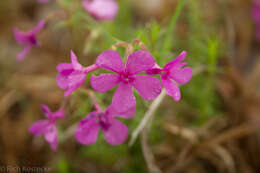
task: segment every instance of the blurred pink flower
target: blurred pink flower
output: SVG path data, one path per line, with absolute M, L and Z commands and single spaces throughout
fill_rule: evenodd
M 105 92 L 109 90 L 118 84 L 119 84 L 118 88 L 117 88 L 113 97 L 112 104 L 118 112 L 125 112 L 130 108 L 136 106 L 136 100 L 133 94 L 132 88 L 134 87 L 145 100 L 151 100 L 155 98 L 160 94 L 161 90 L 161 83 L 157 78 L 146 75 L 136 75 L 151 68 L 155 65 L 154 57 L 149 53 L 145 51 L 140 50 L 133 53 L 129 56 L 125 66 L 120 56 L 116 51 L 110 50 L 106 50 L 97 57 L 96 63 L 99 67 L 115 72 L 114 74 L 108 73 L 97 76 L 92 75 L 90 80 L 92 88 L 99 92 Z
M 63 63 L 58 65 L 57 68 L 58 74 L 56 78 L 58 86 L 63 89 L 67 90 L 64 94 L 64 96 L 67 96 L 71 94 L 71 93 L 82 85 L 86 79 L 86 75 L 90 72 L 95 70 L 99 67 L 95 64 L 88 67 L 83 67 L 78 61 L 76 56 L 72 50 L 71 51 L 71 63 Z
M 83 2 L 83 6 L 88 13 L 97 20 L 101 21 L 104 20 L 113 20 L 115 17 L 118 11 L 118 5 L 116 1 L 114 0 L 84 0 Z
M 38 33 L 42 30 L 45 24 L 45 21 L 41 20 L 34 29 L 31 30 L 27 32 L 23 32 L 19 30 L 16 28 L 13 29 L 14 36 L 17 42 L 17 43 L 25 45 L 24 49 L 19 53 L 17 55 L 17 60 L 20 61 L 24 59 L 24 58 L 30 50 L 32 46 L 38 46 L 39 44 L 36 37 Z
M 172 98 L 176 101 L 178 101 L 181 99 L 181 95 L 180 90 L 177 84 L 185 84 L 191 80 L 192 76 L 192 70 L 190 67 L 186 67 L 182 68 L 183 66 L 187 65 L 187 62 L 182 62 L 185 58 L 187 54 L 184 50 L 176 59 L 170 62 L 163 67 L 165 68 L 161 68 L 157 65 L 156 65 L 151 69 L 147 70 L 147 74 L 153 75 L 156 74 L 160 74 L 162 82 L 165 88 L 168 95 L 174 97 Z
M 259 40 L 260 38 L 260 2 L 259 0 L 255 0 L 253 1 L 252 16 L 255 21 L 256 27 L 256 35 Z
M 37 0 L 41 3 L 48 3 L 50 1 L 48 0 Z
M 117 145 L 121 144 L 126 140 L 128 133 L 128 128 L 124 124 L 119 121 L 115 119 L 115 116 L 119 116 L 125 118 L 131 118 L 135 112 L 135 108 L 133 108 L 122 114 L 119 113 L 115 110 L 114 110 L 112 106 L 109 106 L 106 110 L 105 112 L 92 112 L 86 116 L 87 117 L 82 120 L 81 120 L 75 132 L 75 137 L 78 142 L 83 145 L 89 145 L 95 143 L 97 139 L 99 130 L 100 129 L 104 132 L 104 136 L 106 141 L 111 145 Z
M 65 117 L 64 113 L 62 108 L 60 109 L 56 112 L 51 112 L 49 108 L 45 105 L 42 105 L 41 107 L 47 119 L 45 120 L 40 120 L 31 125 L 29 129 L 29 132 L 35 135 L 35 136 L 44 135 L 45 139 L 50 145 L 53 150 L 55 150 L 57 149 L 58 141 L 58 134 L 56 126 L 56 120 L 61 118 Z

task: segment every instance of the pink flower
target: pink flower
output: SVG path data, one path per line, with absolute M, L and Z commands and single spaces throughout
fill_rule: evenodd
M 90 72 L 95 70 L 99 67 L 98 66 L 94 64 L 94 65 L 87 67 L 83 67 L 78 61 L 76 56 L 72 50 L 71 51 L 71 63 L 63 63 L 58 65 L 57 68 L 58 74 L 56 78 L 58 86 L 63 89 L 68 90 L 63 94 L 66 96 L 70 95 L 73 91 L 80 87 L 86 79 L 86 75 Z
M 48 0 L 37 0 L 41 3 L 48 3 L 50 1 Z
M 122 123 L 114 118 L 117 115 L 124 118 L 131 118 L 132 116 L 135 112 L 135 108 L 133 108 L 124 113 L 119 114 L 112 106 L 109 106 L 106 110 L 105 112 L 92 112 L 86 116 L 87 117 L 82 120 L 81 120 L 75 132 L 75 137 L 77 141 L 83 145 L 89 145 L 95 143 L 97 139 L 99 130 L 100 129 L 104 132 L 104 136 L 106 141 L 111 145 L 117 145 L 121 144 L 126 140 L 128 133 L 128 128 Z
M 254 20 L 255 20 L 256 28 L 257 32 L 256 30 L 256 35 L 259 40 L 260 38 L 260 1 L 258 0 L 256 0 L 254 1 L 253 2 L 252 15 Z
M 97 20 L 101 20 L 99 21 L 106 20 L 113 20 L 115 17 L 117 13 L 118 9 L 118 5 L 115 0 L 84 0 L 83 2 L 83 6 L 88 13 Z
M 108 73 L 97 76 L 92 75 L 90 81 L 93 88 L 97 91 L 102 93 L 107 91 L 115 86 L 119 84 L 118 88 L 117 88 L 113 97 L 112 104 L 118 112 L 125 112 L 130 108 L 136 106 L 136 100 L 133 94 L 132 88 L 134 87 L 145 100 L 151 100 L 155 98 L 160 94 L 161 90 L 161 83 L 157 78 L 146 75 L 136 75 L 151 68 L 154 66 L 155 62 L 151 54 L 145 51 L 140 50 L 133 53 L 128 57 L 125 67 L 120 56 L 116 51 L 110 50 L 106 50 L 97 57 L 96 63 L 99 67 L 115 72 L 114 74 Z
M 147 70 L 147 74 L 153 75 L 156 74 L 160 74 L 162 82 L 165 88 L 168 95 L 174 97 L 172 98 L 176 101 L 178 101 L 181 99 L 181 95 L 180 90 L 177 84 L 186 84 L 192 77 L 192 69 L 188 67 L 181 68 L 186 65 L 187 65 L 187 62 L 182 62 L 185 58 L 187 53 L 184 50 L 176 59 L 170 62 L 163 67 L 165 68 L 161 68 L 157 65 L 156 65 L 151 69 Z
M 32 125 L 30 126 L 29 131 L 31 133 L 35 135 L 35 136 L 44 135 L 45 139 L 50 145 L 53 150 L 55 150 L 57 149 L 58 139 L 58 134 L 57 129 L 55 124 L 57 119 L 59 119 L 65 117 L 64 112 L 63 114 L 63 109 L 59 109 L 58 111 L 53 113 L 49 109 L 46 105 L 42 105 L 41 107 L 47 119 L 45 120 L 41 120 L 36 122 Z
M 20 31 L 16 28 L 13 29 L 14 36 L 16 40 L 19 44 L 21 44 L 25 45 L 24 50 L 17 54 L 17 60 L 21 61 L 21 60 L 25 59 L 24 58 L 30 50 L 32 46 L 38 46 L 39 44 L 39 42 L 37 40 L 36 35 L 41 31 L 45 24 L 46 23 L 42 20 L 41 20 L 34 29 L 31 30 L 27 32 L 22 32 Z

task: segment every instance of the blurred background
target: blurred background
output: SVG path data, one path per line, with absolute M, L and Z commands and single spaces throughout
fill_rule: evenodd
M 10 167 L 10 172 L 89 173 L 144 173 L 148 172 L 183 173 L 260 173 L 260 92 L 259 88 L 260 66 L 260 41 L 257 36 L 257 23 L 252 14 L 255 3 L 249 0 L 187 0 L 171 35 L 169 44 L 165 47 L 162 42 L 166 36 L 166 32 L 172 16 L 175 12 L 179 0 L 118 0 L 119 6 L 119 12 L 114 21 L 92 23 L 86 20 L 87 12 L 82 8 L 80 0 L 53 0 L 43 5 L 36 0 L 2 0 L 0 6 L 0 172 L 8 172 L 5 168 Z M 63 90 L 59 89 L 56 83 L 56 65 L 62 62 L 70 62 L 69 55 L 70 48 L 75 51 L 81 63 L 85 65 L 93 64 L 98 54 L 117 42 L 114 38 L 128 42 L 138 39 L 145 43 L 160 65 L 164 65 L 185 49 L 188 53 L 187 60 L 195 73 L 192 80 L 186 85 L 181 87 L 182 100 L 177 103 L 167 96 L 157 110 L 148 133 L 142 133 L 132 147 L 128 147 L 129 140 L 119 146 L 109 146 L 100 134 L 98 142 L 90 146 L 83 146 L 77 143 L 73 136 L 73 128 L 77 122 L 94 109 L 88 96 L 81 92 L 76 92 L 71 96 L 66 110 L 67 118 L 59 122 L 59 146 L 56 152 L 52 151 L 42 137 L 34 137 L 28 131 L 28 127 L 37 120 L 45 118 L 39 106 L 46 103 L 53 111 L 59 108 L 64 99 Z M 40 19 L 44 19 L 54 13 L 57 14 L 50 18 L 46 27 L 38 36 L 41 46 L 33 48 L 24 61 L 16 62 L 16 54 L 23 48 L 14 41 L 12 30 L 14 26 L 25 31 L 34 27 Z M 137 113 L 133 119 L 125 121 L 129 128 L 129 138 L 142 119 L 151 102 L 143 101 L 137 94 Z M 111 102 L 113 90 L 105 94 L 96 94 L 103 107 L 108 106 Z M 11 169 L 23 166 L 29 168 L 35 167 L 48 168 L 47 170 L 25 170 Z M 83 87 L 90 89 L 89 82 L 85 82 Z

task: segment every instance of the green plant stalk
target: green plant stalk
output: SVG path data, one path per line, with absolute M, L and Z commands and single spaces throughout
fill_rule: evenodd
M 185 4 L 186 0 L 179 0 L 179 2 L 176 8 L 175 12 L 170 21 L 169 27 L 167 28 L 164 41 L 163 40 L 162 51 L 167 51 L 171 49 L 172 34 L 174 30 L 178 19 L 183 8 Z

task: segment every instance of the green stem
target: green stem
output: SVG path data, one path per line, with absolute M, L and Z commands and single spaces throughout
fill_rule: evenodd
M 172 34 L 174 29 L 175 29 L 176 24 L 182 10 L 185 4 L 186 0 L 179 0 L 179 2 L 173 15 L 170 21 L 169 27 L 167 28 L 164 41 L 163 42 L 162 51 L 167 51 L 171 49 Z

